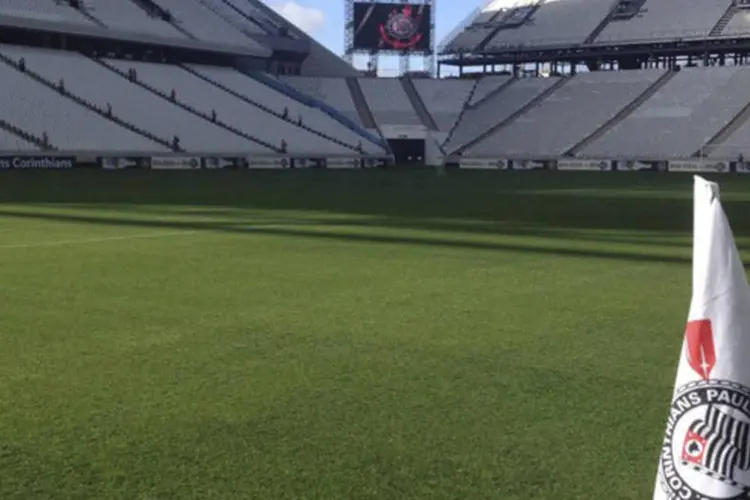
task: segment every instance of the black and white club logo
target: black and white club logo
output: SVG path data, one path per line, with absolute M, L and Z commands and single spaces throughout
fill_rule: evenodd
M 670 499 L 699 500 L 737 500 L 750 498 L 750 389 L 735 383 L 721 380 L 702 380 L 682 387 L 674 399 L 670 411 L 660 459 L 659 478 L 660 485 Z

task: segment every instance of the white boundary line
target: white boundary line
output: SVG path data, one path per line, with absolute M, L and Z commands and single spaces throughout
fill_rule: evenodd
M 186 230 L 184 231 L 140 234 L 96 238 L 72 240 L 62 240 L 22 244 L 0 245 L 0 250 L 9 249 L 24 249 L 40 247 L 49 247 L 70 245 L 83 244 L 90 244 L 104 242 L 156 238 L 162 238 L 189 235 L 199 232 L 195 230 Z

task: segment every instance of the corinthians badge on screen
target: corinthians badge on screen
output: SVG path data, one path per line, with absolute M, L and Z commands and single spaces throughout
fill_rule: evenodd
M 381 24 L 379 28 L 382 41 L 394 48 L 400 50 L 406 50 L 414 47 L 422 40 L 423 35 L 419 30 L 422 18 L 421 12 L 414 12 L 413 7 L 409 5 L 405 5 L 401 10 L 395 9 L 392 11 L 385 23 Z
M 685 337 L 685 356 L 690 367 L 701 379 L 679 387 L 671 406 L 660 461 L 660 484 L 668 498 L 691 500 L 736 500 L 750 498 L 750 389 L 734 382 L 709 378 L 717 362 L 711 323 L 708 319 L 688 322 Z

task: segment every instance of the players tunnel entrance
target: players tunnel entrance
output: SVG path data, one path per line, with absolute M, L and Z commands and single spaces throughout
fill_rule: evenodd
M 421 165 L 425 164 L 425 139 L 388 139 L 388 142 L 393 152 L 396 164 Z

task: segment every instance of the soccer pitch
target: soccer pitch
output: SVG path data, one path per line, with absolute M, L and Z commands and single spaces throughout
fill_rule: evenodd
M 0 499 L 503 499 L 650 499 L 691 292 L 692 175 L 650 173 L 450 172 L 443 179 L 427 171 L 134 172 L 3 172 L 0 176 L 0 269 L 3 302 L 0 317 Z M 707 176 L 721 184 L 723 203 L 742 251 L 750 235 L 750 176 Z

